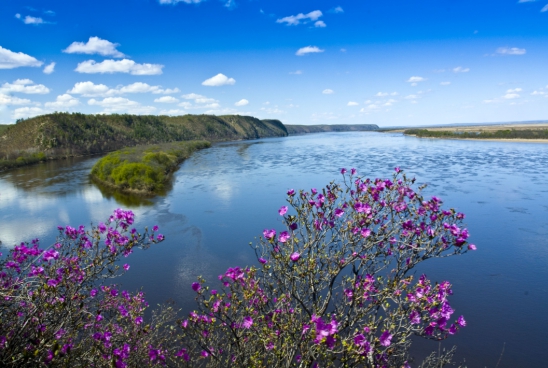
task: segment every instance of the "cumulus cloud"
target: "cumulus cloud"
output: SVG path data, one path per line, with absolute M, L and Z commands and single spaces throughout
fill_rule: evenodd
M 136 114 L 150 114 L 154 112 L 156 108 L 152 106 L 144 106 L 137 102 L 121 97 L 107 97 L 102 100 L 91 99 L 87 102 L 91 106 L 98 106 L 103 108 L 103 113 L 126 112 Z
M 14 93 L 37 94 L 46 94 L 51 91 L 45 86 L 41 84 L 35 84 L 32 80 L 28 79 L 18 79 L 11 83 L 4 83 L 0 88 L 0 92 L 9 93 Z
M 326 27 L 326 26 L 325 22 L 321 21 L 316 21 L 314 24 L 314 26 L 318 28 L 322 28 Z
M 57 96 L 56 101 L 52 102 L 47 102 L 45 103 L 45 107 L 56 110 L 60 110 L 65 109 L 76 106 L 80 104 L 79 100 L 75 98 L 69 94 L 65 94 Z
M 193 100 L 195 105 L 187 101 L 182 102 L 177 105 L 183 107 L 186 109 L 216 109 L 220 107 L 218 101 L 212 98 L 209 98 L 205 96 L 193 93 L 189 93 L 191 94 L 187 94 L 180 96 L 187 100 Z
M 350 101 L 347 103 L 347 106 L 358 106 L 359 104 L 358 102 Z
M 427 79 L 419 76 L 412 76 L 406 81 L 410 83 L 415 83 L 422 82 L 426 80 Z
M 162 96 L 162 97 L 155 99 L 154 102 L 161 103 L 178 103 L 179 101 L 178 99 L 171 96 Z
M 443 81 L 439 83 L 441 84 L 439 85 L 446 86 L 451 84 L 451 82 L 447 81 Z
M 240 107 L 240 106 L 244 106 L 249 104 L 249 101 L 246 99 L 241 99 L 241 100 L 235 103 L 234 105 Z
M 235 79 L 231 78 L 229 78 L 223 74 L 221 73 L 220 73 L 215 76 L 208 79 L 202 82 L 202 85 L 207 86 L 218 86 L 229 85 L 233 85 L 236 83 Z
M 276 20 L 277 23 L 285 23 L 288 25 L 297 25 L 301 23 L 301 22 L 306 23 L 310 21 L 316 21 L 324 14 L 319 10 L 315 10 L 311 12 L 306 14 L 300 13 L 296 15 L 289 16 Z
M 296 53 L 297 56 L 302 56 L 311 53 L 321 53 L 325 51 L 321 49 L 316 46 L 305 46 L 307 47 L 300 48 Z
M 41 109 L 43 108 L 35 107 L 21 107 L 23 108 L 18 108 L 13 111 L 12 114 L 12 118 L 15 119 L 28 118 L 44 114 L 48 111 Z
M 522 49 L 514 47 L 510 48 L 506 47 L 501 47 L 496 50 L 496 51 L 498 54 L 505 55 L 522 55 L 526 54 L 526 49 Z
M 405 97 L 405 99 L 412 100 L 420 98 L 420 96 L 412 94 L 413 95 L 409 95 Z
M 470 71 L 470 69 L 468 68 L 464 68 L 460 66 L 459 66 L 455 68 L 454 67 L 452 71 L 455 73 L 465 73 Z
M 324 94 L 332 94 L 335 92 L 331 89 L 325 89 L 321 92 Z
M 138 82 L 126 86 L 120 85 L 115 88 L 110 88 L 103 84 L 95 84 L 90 81 L 76 83 L 72 89 L 66 93 L 80 94 L 86 97 L 94 97 L 99 96 L 106 97 L 120 95 L 128 93 L 142 93 L 165 94 L 177 93 L 181 91 L 177 88 L 173 89 L 162 89 L 161 86 L 151 86 L 146 83 Z
M 15 105 L 25 105 L 32 104 L 32 101 L 27 99 L 23 99 L 16 97 L 7 95 L 0 93 L 0 106 Z
M 521 88 L 517 88 L 513 89 L 509 89 L 505 92 L 507 93 L 501 98 L 508 99 L 515 99 L 520 97 L 519 92 L 523 91 L 522 90 Z
M 110 41 L 102 39 L 98 37 L 90 37 L 87 43 L 81 42 L 74 42 L 66 48 L 63 52 L 66 53 L 89 54 L 98 54 L 104 56 L 111 56 L 116 58 L 120 58 L 126 56 L 122 53 L 115 49 L 119 44 L 110 42 Z
M 342 7 L 340 6 L 338 6 L 330 10 L 331 13 L 344 13 L 344 11 Z
M 53 62 L 44 67 L 43 72 L 43 73 L 47 74 L 51 74 L 55 71 L 54 70 L 56 64 L 57 63 Z
M 25 54 L 21 52 L 14 52 L 10 50 L 4 48 L 0 46 L 0 69 L 11 69 L 19 67 L 38 67 L 42 66 L 43 62 L 38 61 L 37 59 L 29 55 Z
M 98 63 L 93 60 L 89 60 L 79 63 L 75 71 L 82 73 L 92 74 L 93 73 L 102 73 L 100 74 L 109 73 L 128 73 L 132 75 L 157 75 L 162 74 L 162 68 L 165 66 L 158 64 L 140 64 L 136 63 L 132 60 L 126 59 L 120 60 L 105 60 L 102 62 Z

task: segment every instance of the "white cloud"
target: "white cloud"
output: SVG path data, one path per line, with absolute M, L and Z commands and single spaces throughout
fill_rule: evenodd
M 98 63 L 93 60 L 89 60 L 79 63 L 75 71 L 82 73 L 89 73 L 87 74 L 96 73 L 129 73 L 133 75 L 157 75 L 162 74 L 162 68 L 165 66 L 158 64 L 136 64 L 133 60 L 125 59 L 120 60 L 105 60 L 102 62 Z
M 236 106 L 241 107 L 239 106 L 244 106 L 249 104 L 249 101 L 247 99 L 243 99 L 239 101 L 234 104 Z
M 229 78 L 223 74 L 221 73 L 220 73 L 215 76 L 205 80 L 202 84 L 202 85 L 207 86 L 218 86 L 229 85 L 233 85 L 236 83 L 235 79 L 231 78 Z
M 309 53 L 320 53 L 326 51 L 321 49 L 316 46 L 308 46 L 306 47 L 300 48 L 296 53 L 297 56 L 301 56 L 305 55 Z
M 51 74 L 55 71 L 54 70 L 56 64 L 57 63 L 53 62 L 44 67 L 43 72 L 43 73 L 47 74 Z
M 184 110 L 178 109 L 171 109 L 169 110 L 162 110 L 158 113 L 161 115 L 167 115 L 172 116 L 183 115 L 188 114 L 188 112 Z
M 301 23 L 302 20 L 304 24 L 305 23 L 309 21 L 317 21 L 323 14 L 320 10 L 316 10 L 307 14 L 299 13 L 298 15 L 290 16 L 285 17 L 277 20 L 276 22 L 279 23 L 287 23 L 287 25 L 297 25 Z
M 505 55 L 522 55 L 526 54 L 526 49 L 522 49 L 514 47 L 512 48 L 505 47 L 501 47 L 496 50 L 496 51 L 498 54 Z
M 124 54 L 115 49 L 119 44 L 110 42 L 110 41 L 102 39 L 98 37 L 90 37 L 87 43 L 79 42 L 74 42 L 66 48 L 63 52 L 67 53 L 88 54 L 98 54 L 104 56 L 111 56 L 117 58 L 124 57 Z
M 46 94 L 51 91 L 45 86 L 41 84 L 34 84 L 33 80 L 27 79 L 18 79 L 11 83 L 4 83 L 0 88 L 0 92 L 9 93 L 14 93 L 37 94 Z
M 185 101 L 180 103 L 177 105 L 186 109 L 192 108 L 192 104 L 189 102 L 188 102 Z
M 205 96 L 193 93 L 189 93 L 191 94 L 187 94 L 180 96 L 188 100 L 193 100 L 196 105 L 193 105 L 189 102 L 182 102 L 177 105 L 183 107 L 186 109 L 202 109 L 206 108 L 215 109 L 220 107 L 218 101 L 212 98 L 209 98 Z
M 331 12 L 336 13 L 344 13 L 344 11 L 342 7 L 340 6 L 338 6 L 331 11 Z
M 178 99 L 171 96 L 162 96 L 162 97 L 155 99 L 154 102 L 161 103 L 176 103 L 180 101 Z
M 324 94 L 333 94 L 334 92 L 333 90 L 329 89 L 325 89 L 321 92 Z
M 32 104 L 32 101 L 27 99 L 23 99 L 16 97 L 11 96 L 0 93 L 0 106 L 13 105 L 25 105 Z
M 502 97 L 502 98 L 507 99 L 512 99 L 519 98 L 520 96 L 519 94 L 515 93 L 507 93 L 507 94 Z
M 317 21 L 314 23 L 315 27 L 319 28 L 323 28 L 327 26 L 326 25 L 325 22 L 321 21 Z
M 192 100 L 198 99 L 202 99 L 206 98 L 205 96 L 193 93 L 189 93 L 191 94 L 187 94 L 180 96 L 186 99 L 194 99 Z
M 521 92 L 522 90 L 522 88 L 517 88 L 513 89 L 509 89 L 508 88 L 507 93 L 512 93 Z
M 270 108 L 266 108 L 264 107 L 260 109 L 265 112 L 267 114 L 272 115 L 276 115 L 285 114 L 286 112 L 282 110 L 281 110 L 276 106 L 277 107 Z
M 381 97 L 385 97 L 389 95 L 389 93 L 385 92 L 379 92 L 374 96 Z
M 455 68 L 454 67 L 452 71 L 455 73 L 465 73 L 470 71 L 470 69 L 468 68 L 464 68 L 460 66 L 459 66 Z
M 544 6 L 541 10 L 541 12 L 548 12 L 548 4 Z
M 45 107 L 56 110 L 63 109 L 65 109 L 76 106 L 80 104 L 79 100 L 75 98 L 69 94 L 65 94 L 57 96 L 56 101 L 52 102 L 47 102 L 45 103 Z
M 0 46 L 0 69 L 11 69 L 19 67 L 38 67 L 42 66 L 43 62 L 38 61 L 37 59 L 29 55 L 25 54 L 21 52 L 13 52 Z
M 297 75 L 301 75 L 302 73 L 302 71 L 301 70 L 297 70 L 294 72 L 290 72 L 289 74 Z
M 518 3 L 519 3 L 534 2 L 538 0 L 519 0 Z
M 444 81 L 439 83 L 441 84 L 439 85 L 445 86 L 449 85 L 452 83 L 448 81 Z
M 120 85 L 115 88 L 110 88 L 103 84 L 95 84 L 90 81 L 76 83 L 72 89 L 66 93 L 80 94 L 86 97 L 92 97 L 99 96 L 106 97 L 120 95 L 128 93 L 143 93 L 164 94 L 168 94 L 180 92 L 179 88 L 171 89 L 162 89 L 161 86 L 151 86 L 146 83 L 138 82 L 125 86 Z
M 13 111 L 12 114 L 12 118 L 15 119 L 28 118 L 47 113 L 46 112 L 46 111 L 41 108 L 37 107 L 21 107 L 23 108 L 18 108 Z
M 426 80 L 427 79 L 419 76 L 411 76 L 407 81 L 407 82 L 412 83 L 422 82 Z
M 547 93 L 543 91 L 538 91 L 536 90 L 532 92 L 531 95 L 544 95 Z
M 24 22 L 22 23 L 34 25 L 46 24 L 50 23 L 43 20 L 42 18 L 29 16 L 28 15 L 23 18 L 20 14 L 16 14 L 15 17 L 20 20 Z
M 417 99 L 421 97 L 417 95 L 415 95 L 411 94 L 413 95 L 409 95 L 404 98 L 407 99 Z
M 347 103 L 347 106 L 358 106 L 359 104 L 358 102 L 350 101 Z
M 89 105 L 94 106 L 99 106 L 104 109 L 103 113 L 126 112 L 136 114 L 150 114 L 156 110 L 156 108 L 152 106 L 143 106 L 139 103 L 122 97 L 107 97 L 100 101 L 99 100 L 91 99 L 88 102 Z

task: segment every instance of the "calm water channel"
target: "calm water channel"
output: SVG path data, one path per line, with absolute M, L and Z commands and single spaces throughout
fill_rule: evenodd
M 129 260 L 132 269 L 119 281 L 130 291 L 143 287 L 152 306 L 171 298 L 187 311 L 194 307 L 190 285 L 198 274 L 213 282 L 227 267 L 255 264 L 249 245 L 266 228 L 282 228 L 276 209 L 284 204 L 286 189 L 320 187 L 339 177 L 340 167 L 356 167 L 361 175 L 388 177 L 396 165 L 418 178 L 418 183 L 429 183 L 425 193 L 442 197 L 446 207 L 454 207 L 467 214 L 466 222 L 478 251 L 463 256 L 427 261 L 420 270 L 434 280 L 449 280 L 454 284 L 452 306 L 467 319 L 469 325 L 457 335 L 444 342 L 443 347 L 458 346 L 457 361 L 465 359 L 469 367 L 495 367 L 504 349 L 499 367 L 548 367 L 548 181 L 548 144 L 480 142 L 419 139 L 398 134 L 364 133 L 324 133 L 310 135 L 221 144 L 197 153 L 183 164 L 174 177 L 173 186 L 165 196 L 142 200 L 102 191 L 89 181 L 88 173 L 97 158 L 60 161 L 0 173 L 0 240 L 7 246 L 39 237 L 44 245 L 54 241 L 57 225 L 76 225 L 105 220 L 114 209 L 119 207 L 131 209 L 137 214 L 137 228 L 158 224 L 167 241 L 146 251 L 135 252 Z M 419 343 L 415 348 L 417 354 L 438 349 L 438 343 Z

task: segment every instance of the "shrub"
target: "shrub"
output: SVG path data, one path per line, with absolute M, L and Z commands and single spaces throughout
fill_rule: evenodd
M 425 199 L 413 186 L 414 181 L 398 170 L 392 179 L 364 179 L 343 169 L 344 181 L 340 184 L 333 182 L 320 190 L 286 192 L 288 204 L 279 209 L 286 230 L 265 229 L 259 243 L 253 246 L 258 262 L 257 267 L 231 268 L 219 276 L 220 288 L 207 287 L 202 277 L 191 285 L 199 307 L 185 318 L 176 321 L 176 312 L 170 305 L 153 313 L 151 319 L 145 322 L 143 312 L 147 305 L 142 293 L 129 294 L 103 282 L 129 268 L 119 266 L 121 255 L 127 256 L 137 247 L 146 247 L 163 239 L 162 235 L 138 234 L 132 226 L 133 213 L 117 209 L 106 225 L 102 223 L 88 231 L 83 228 L 60 228 L 59 240 L 47 250 L 39 250 L 38 241 L 17 246 L 0 263 L 0 366 L 32 365 L 116 367 L 152 365 L 222 367 L 409 367 L 412 362 L 409 353 L 412 335 L 441 341 L 467 325 L 463 316 L 456 318 L 450 305 L 451 285 L 448 281 L 434 283 L 424 275 L 417 278 L 410 273 L 418 264 L 428 259 L 462 254 L 477 247 L 467 243 L 468 231 L 462 227 L 463 214 L 441 208 L 442 201 L 436 197 Z M 432 354 L 422 363 L 421 367 L 439 367 L 451 362 L 453 350 L 442 354 Z

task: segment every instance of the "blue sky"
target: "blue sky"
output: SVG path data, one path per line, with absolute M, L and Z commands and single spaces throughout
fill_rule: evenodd
M 446 1 L 434 0 L 355 1 L 177 0 L 56 1 L 50 0 L 3 0 L 0 6 L 0 123 L 9 124 L 19 119 L 55 111 L 93 113 L 180 114 L 237 114 L 279 119 L 286 124 L 313 124 L 372 123 L 381 126 L 402 126 L 548 119 L 548 0 Z

